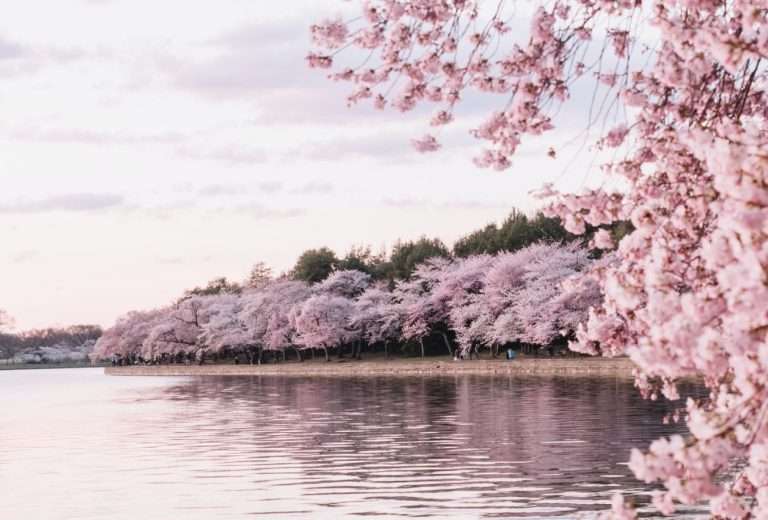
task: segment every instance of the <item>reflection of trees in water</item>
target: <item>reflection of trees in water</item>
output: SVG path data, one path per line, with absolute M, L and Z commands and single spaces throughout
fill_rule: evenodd
M 569 507 L 581 509 L 602 508 L 573 498 L 605 497 L 617 487 L 641 488 L 621 463 L 627 461 L 631 446 L 641 446 L 680 427 L 662 425 L 663 416 L 671 409 L 669 403 L 644 401 L 628 380 L 572 378 L 458 376 L 450 377 L 333 378 L 241 377 L 195 379 L 166 389 L 162 397 L 185 402 L 174 422 L 179 430 L 192 420 L 196 427 L 218 432 L 206 445 L 213 449 L 223 449 L 251 460 L 257 473 L 260 458 L 280 456 L 300 464 L 301 473 L 307 482 L 329 482 L 324 494 L 369 493 L 399 492 L 403 501 L 424 499 L 418 490 L 461 489 L 475 493 L 461 503 L 479 506 L 490 500 L 502 511 L 519 512 L 512 506 L 545 505 L 554 498 L 573 502 Z M 567 491 L 571 499 L 561 497 Z

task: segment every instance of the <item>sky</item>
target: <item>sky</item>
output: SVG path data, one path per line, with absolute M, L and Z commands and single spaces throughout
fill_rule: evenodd
M 220 275 L 240 281 L 256 261 L 266 262 L 276 273 L 290 269 L 302 250 L 326 245 L 343 254 L 354 245 L 370 244 L 376 252 L 400 239 L 437 236 L 448 243 L 492 221 L 501 221 L 514 206 L 530 213 L 538 205 L 529 192 L 579 164 L 575 183 L 583 183 L 592 162 L 566 154 L 555 160 L 546 158 L 547 147 L 566 138 L 558 133 L 523 147 L 512 169 L 502 172 L 476 169 L 471 160 L 480 148 L 467 132 L 481 120 L 484 104 L 470 110 L 442 136 L 448 145 L 438 153 L 423 155 L 414 151 L 409 141 L 426 133 L 429 112 L 407 116 L 346 105 L 347 86 L 327 81 L 322 73 L 305 67 L 309 25 L 327 17 L 353 15 L 360 3 L 335 0 L 293 0 L 278 3 L 249 0 L 192 1 L 188 0 L 25 0 L 4 11 L 0 27 L 0 306 L 15 318 L 17 330 L 78 323 L 111 324 L 120 313 L 166 305 L 185 290 Z

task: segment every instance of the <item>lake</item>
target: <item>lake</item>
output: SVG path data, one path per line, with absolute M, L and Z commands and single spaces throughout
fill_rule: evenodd
M 647 503 L 650 488 L 634 479 L 625 464 L 632 446 L 646 447 L 652 439 L 682 430 L 681 425 L 663 425 L 662 418 L 673 409 L 669 403 L 644 401 L 627 379 L 484 376 L 357 378 L 241 377 L 170 378 L 105 376 L 100 368 L 0 372 L 0 517 L 4 520 L 270 519 L 407 518 L 471 519 L 476 518 L 595 518 L 595 511 L 604 510 L 616 489 L 636 496 L 639 503 Z M 695 518 L 695 510 L 677 517 Z

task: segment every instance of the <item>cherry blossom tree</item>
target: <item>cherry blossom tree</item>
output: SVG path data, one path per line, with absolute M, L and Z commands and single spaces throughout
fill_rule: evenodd
M 247 326 L 242 320 L 242 312 L 245 299 L 236 295 L 225 294 L 217 296 L 210 297 L 206 303 L 206 320 L 202 327 L 198 341 L 209 348 L 213 352 L 220 352 L 226 349 L 240 350 L 249 345 L 250 341 Z
M 243 349 L 248 358 L 250 364 L 261 363 L 261 354 L 265 345 L 270 316 L 277 308 L 277 296 L 280 292 L 277 286 L 282 282 L 274 282 L 254 291 L 248 291 L 242 295 L 242 306 L 237 319 L 245 325 L 248 339 Z
M 487 342 L 492 345 L 503 345 L 519 339 L 514 332 L 520 328 L 514 324 L 518 317 L 511 310 L 517 297 L 525 288 L 527 267 L 547 254 L 554 247 L 539 243 L 515 252 L 501 254 L 496 257 L 488 270 L 484 279 L 484 287 L 480 300 L 483 316 L 477 327 L 476 335 L 484 335 Z
M 452 354 L 448 340 L 444 333 L 447 326 L 448 308 L 446 300 L 442 298 L 433 298 L 433 292 L 450 271 L 457 268 L 450 259 L 439 257 L 433 257 L 418 265 L 409 279 L 399 282 L 395 290 L 397 301 L 405 312 L 402 330 L 403 340 L 418 340 L 421 350 L 421 358 L 425 355 L 423 339 L 434 332 L 442 334 L 448 351 Z
M 526 263 L 521 287 L 512 293 L 512 302 L 507 312 L 513 317 L 506 325 L 505 333 L 513 336 L 515 341 L 540 345 L 550 345 L 558 338 L 567 338 L 575 332 L 577 325 L 586 320 L 588 309 L 601 303 L 599 287 L 588 279 L 579 275 L 587 270 L 591 263 L 587 250 L 575 242 L 564 246 L 556 245 L 543 246 L 536 256 Z M 566 293 L 563 285 L 571 281 Z
M 314 286 L 314 290 L 316 294 L 324 294 L 338 296 L 351 300 L 354 303 L 357 299 L 371 284 L 371 278 L 369 274 L 352 269 L 334 271 L 326 279 Z M 352 342 L 353 346 L 352 356 L 359 359 L 361 356 L 363 337 L 362 329 L 357 326 L 354 322 L 354 307 L 350 314 L 346 324 L 349 334 L 347 339 Z M 355 333 L 351 334 L 353 330 Z
M 389 356 L 388 345 L 400 341 L 402 333 L 402 323 L 403 315 L 400 305 L 396 302 L 393 294 L 380 285 L 367 288 L 354 302 L 353 314 L 350 319 L 350 327 L 358 332 L 360 337 L 371 345 L 382 343 L 387 357 Z
M 294 320 L 297 334 L 295 340 L 296 344 L 300 345 L 304 348 L 319 348 L 324 351 L 326 360 L 328 360 L 328 349 L 335 348 L 358 338 L 358 331 L 350 327 L 351 320 L 354 310 L 354 304 L 350 299 L 340 296 L 329 294 L 318 294 L 309 298 L 294 310 Z
M 629 218 L 635 229 L 616 246 L 614 262 L 591 271 L 605 297 L 604 304 L 591 312 L 572 349 L 609 355 L 628 354 L 638 367 L 638 385 L 647 396 L 677 397 L 676 381 L 693 376 L 706 383 L 710 396 L 686 403 L 690 436 L 657 440 L 646 453 L 632 453 L 631 467 L 639 478 L 665 484 L 653 501 L 663 513 L 672 514 L 676 504 L 709 500 L 713 515 L 722 518 L 768 517 L 768 177 L 766 89 L 768 85 L 768 4 L 762 0 L 564 0 L 542 3 L 529 10 L 516 1 L 482 3 L 470 0 L 370 0 L 362 3 L 362 17 L 353 24 L 333 19 L 311 27 L 317 49 L 308 55 L 309 66 L 332 70 L 332 79 L 353 83 L 350 104 L 365 100 L 404 112 L 430 102 L 438 106 L 429 123 L 437 128 L 457 120 L 462 101 L 476 95 L 499 98 L 499 108 L 471 133 L 487 145 L 474 160 L 478 166 L 506 170 L 525 136 L 537 137 L 555 127 L 554 114 L 578 85 L 591 87 L 597 100 L 586 117 L 587 128 L 610 115 L 619 120 L 600 135 L 595 145 L 616 157 L 603 167 L 611 182 L 580 194 L 562 194 L 547 186 L 541 194 L 550 198 L 548 214 L 562 217 L 569 231 L 582 234 L 588 225 L 600 227 Z M 413 141 L 419 151 L 433 152 L 441 148 L 437 136 L 428 134 Z M 612 248 L 606 232 L 599 232 L 594 246 Z M 633 515 L 617 501 L 612 509 L 618 518 Z M 530 31 L 518 30 L 521 18 L 528 19 Z M 353 67 L 343 64 L 345 53 Z
M 118 318 L 114 326 L 106 329 L 95 345 L 93 356 L 96 359 L 107 359 L 113 356 L 124 358 L 134 358 L 140 355 L 143 344 L 158 321 L 164 318 L 165 310 L 151 310 L 149 311 L 132 311 Z
M 284 353 L 285 349 L 295 345 L 294 337 L 296 333 L 293 315 L 297 306 L 311 295 L 309 286 L 303 281 L 281 279 L 276 280 L 257 290 L 247 292 L 243 297 L 244 301 L 238 319 L 244 323 L 247 331 L 247 345 L 246 350 L 252 362 L 256 359 L 261 363 L 261 355 L 264 350 Z
M 299 348 L 301 344 L 296 341 L 297 331 L 294 315 L 297 308 L 312 295 L 307 283 L 301 282 L 285 281 L 274 285 L 275 293 L 274 304 L 270 313 L 266 331 L 264 345 L 265 349 L 285 353 L 285 349 L 293 347 L 301 360 Z
M 477 255 L 454 261 L 452 269 L 446 271 L 440 282 L 433 290 L 430 296 L 434 308 L 441 309 L 450 328 L 455 332 L 460 348 L 466 352 L 472 352 L 471 346 L 476 344 L 474 340 L 482 318 L 482 308 L 478 303 L 477 299 L 483 289 L 485 276 L 493 261 L 493 257 L 489 255 Z M 446 332 L 440 332 L 450 353 L 452 353 Z
M 198 356 L 202 356 L 207 346 L 199 341 L 203 333 L 203 328 L 207 323 L 210 317 L 209 309 L 211 303 L 217 300 L 216 296 L 189 296 L 163 311 L 159 319 L 155 321 L 142 345 L 141 354 L 142 358 L 152 360 L 160 358 L 164 354 L 170 356 L 193 353 Z
M 331 294 L 348 298 L 355 298 L 364 292 L 371 284 L 371 277 L 366 273 L 356 270 L 338 270 L 330 274 L 326 279 L 319 283 L 314 288 L 316 293 L 321 294 Z

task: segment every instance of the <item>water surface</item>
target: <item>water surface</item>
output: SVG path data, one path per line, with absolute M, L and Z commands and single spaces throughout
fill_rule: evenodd
M 681 426 L 662 425 L 662 418 L 671 408 L 668 403 L 643 401 L 625 379 L 470 376 L 407 378 L 308 378 L 252 377 L 162 378 L 103 376 L 101 369 L 0 371 L 0 517 L 4 520 L 270 519 L 407 518 L 471 519 L 476 518 L 592 518 L 607 506 L 614 491 L 637 495 L 639 503 L 647 503 L 649 488 L 634 479 L 625 465 L 631 446 L 646 446 L 652 439 L 681 430 Z

